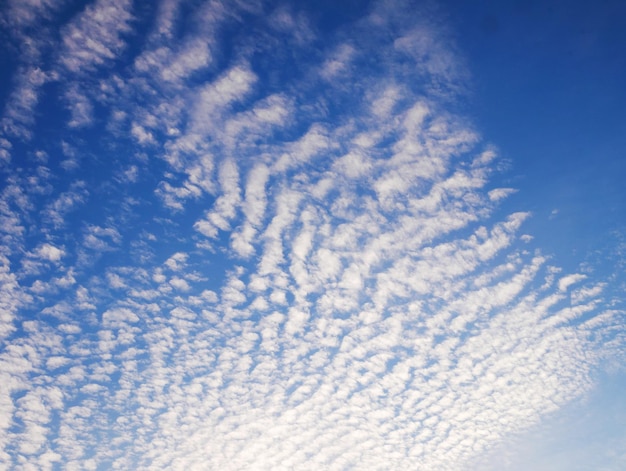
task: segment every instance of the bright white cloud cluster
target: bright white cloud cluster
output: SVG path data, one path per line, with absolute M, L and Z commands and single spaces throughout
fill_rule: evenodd
M 57 143 L 36 138 L 36 92 L 20 101 L 31 81 L 21 71 L 2 120 L 22 123 L 32 136 L 27 145 L 5 125 L 8 178 L 0 200 L 1 235 L 0 358 L 0 464 L 10 469 L 224 469 L 381 469 L 461 470 L 512 433 L 521 431 L 590 389 L 597 361 L 624 350 L 619 311 L 605 308 L 602 296 L 605 285 L 579 273 L 561 274 L 520 230 L 529 213 L 500 214 L 497 204 L 515 190 L 492 184 L 497 157 L 463 118 L 445 108 L 463 88 L 463 67 L 441 31 L 411 21 L 403 2 L 373 3 L 362 16 L 322 34 L 305 13 L 271 3 L 161 2 L 150 13 L 129 2 L 97 0 L 76 13 L 60 30 L 59 54 L 46 61 L 63 94 L 56 99 L 73 109 L 47 118 L 64 124 Z M 12 6 L 4 14 L 30 22 L 38 21 Z M 52 7 L 42 1 L 40 9 L 51 15 Z

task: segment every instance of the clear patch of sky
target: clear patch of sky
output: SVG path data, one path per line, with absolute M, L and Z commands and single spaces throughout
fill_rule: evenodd
M 626 465 L 626 432 L 624 428 L 626 421 L 626 403 L 623 399 L 623 393 L 626 383 L 624 376 L 614 372 L 598 378 L 599 383 L 589 395 L 582 399 L 575 401 L 544 420 L 536 426 L 520 434 L 480 459 L 473 469 L 509 471 L 521 471 L 531 469 L 537 471 L 585 471 L 592 470 L 615 471 L 622 470 Z
M 548 1 L 482 1 L 469 3 L 451 0 L 444 3 L 463 53 L 467 56 L 473 79 L 469 110 L 485 138 L 498 146 L 502 155 L 511 161 L 511 169 L 506 175 L 509 185 L 522 190 L 509 202 L 534 212 L 535 216 L 529 223 L 529 231 L 536 236 L 538 245 L 575 264 L 596 258 L 595 263 L 616 254 L 617 238 L 626 231 L 626 191 L 623 183 L 626 176 L 626 54 L 625 3 L 615 0 L 592 2 Z M 609 264 L 605 266 L 607 274 L 617 266 Z
M 610 281 L 608 297 L 619 307 L 623 307 L 626 219 L 626 64 L 626 3 L 614 0 L 593 2 L 549 1 L 482 1 L 469 3 L 451 0 L 444 2 L 454 33 L 471 70 L 473 95 L 468 98 L 468 110 L 485 139 L 497 145 L 502 156 L 510 162 L 510 168 L 503 174 L 503 183 L 520 190 L 504 203 L 504 210 L 530 210 L 535 215 L 524 225 L 543 252 L 554 256 L 553 263 L 573 272 L 582 264 L 599 279 Z M 589 396 L 568 406 L 486 457 L 478 469 L 561 471 L 599 469 L 612 471 L 624 468 L 626 406 L 623 397 L 626 375 L 622 370 L 610 374 L 597 372 L 596 387 Z

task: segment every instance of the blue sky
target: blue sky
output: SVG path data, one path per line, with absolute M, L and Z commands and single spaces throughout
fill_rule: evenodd
M 340 2 L 129 0 L 63 1 L 8 1 L 1 6 L 0 151 L 0 451 L 1 469 L 274 470 L 280 469 L 447 470 L 621 470 L 626 466 L 624 301 L 626 248 L 624 136 L 624 7 L 617 2 L 477 2 L 344 1 Z
M 620 51 L 625 39 L 622 19 L 624 6 L 617 2 L 604 2 L 594 9 L 585 2 L 526 2 L 517 5 L 512 2 L 485 2 L 482 7 L 450 10 L 475 72 L 474 81 L 477 98 L 471 111 L 484 132 L 498 136 L 498 144 L 508 156 L 514 160 L 518 187 L 539 200 L 532 202 L 532 210 L 540 215 L 542 210 L 557 209 L 563 229 L 580 235 L 572 244 L 565 242 L 567 252 L 578 248 L 578 256 L 608 243 L 607 235 L 615 230 L 624 231 L 624 199 L 620 195 L 624 164 L 624 121 L 621 111 L 626 98 L 622 84 L 625 63 Z

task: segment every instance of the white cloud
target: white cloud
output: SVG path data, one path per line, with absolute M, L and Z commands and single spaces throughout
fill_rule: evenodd
M 230 230 L 230 222 L 235 216 L 241 201 L 241 191 L 239 187 L 239 172 L 235 161 L 228 159 L 223 162 L 220 168 L 219 175 L 219 181 L 221 190 L 221 194 L 217 199 L 212 210 L 208 212 L 205 218 L 197 222 L 194 226 L 201 233 L 208 237 L 215 238 L 220 230 Z
M 190 287 L 186 280 L 183 279 L 178 277 L 173 277 L 168 283 L 176 289 L 182 291 L 189 291 Z
M 113 227 L 102 227 L 94 225 L 86 226 L 83 244 L 84 247 L 98 252 L 113 250 L 114 248 L 111 244 L 118 245 L 121 241 L 121 236 L 118 230 Z
M 280 5 L 269 17 L 268 22 L 270 27 L 278 31 L 288 33 L 292 35 L 298 44 L 305 44 L 314 40 L 316 36 L 311 27 L 309 19 L 302 13 L 291 11 L 290 5 Z
M 71 185 L 70 190 L 59 194 L 58 197 L 47 204 L 43 211 L 44 221 L 48 221 L 58 228 L 65 224 L 65 219 L 66 215 L 81 205 L 84 204 L 89 194 L 84 181 L 78 181 Z
M 160 183 L 159 187 L 155 192 L 158 196 L 162 198 L 164 205 L 172 209 L 181 210 L 184 208 L 183 203 L 186 199 L 199 197 L 202 193 L 200 188 L 190 183 L 186 183 L 181 187 L 176 187 L 167 182 L 164 181 Z
M 64 1 L 47 0 L 8 0 L 8 11 L 6 11 L 7 19 L 13 26 L 17 26 L 22 28 L 36 23 L 43 18 L 47 18 L 53 12 L 64 4 Z
M 210 119 L 228 106 L 239 101 L 251 91 L 254 84 L 257 80 L 256 76 L 249 67 L 244 64 L 235 66 L 228 70 L 214 82 L 208 84 L 200 89 L 197 98 L 194 109 L 192 113 L 194 130 L 209 130 L 213 128 L 213 124 Z
M 496 202 L 501 200 L 516 192 L 516 190 L 515 189 L 507 188 L 499 188 L 489 191 L 488 195 L 490 200 Z
M 99 0 L 89 5 L 62 29 L 62 40 L 64 48 L 61 54 L 61 62 L 66 68 L 75 73 L 86 72 L 95 67 L 114 60 L 125 46 L 122 36 L 130 31 L 130 23 L 132 19 L 131 9 L 132 3 L 128 0 Z
M 606 284 L 604 283 L 599 283 L 592 286 L 587 286 L 574 290 L 571 294 L 571 299 L 573 304 L 579 304 L 591 298 L 594 298 L 598 296 L 605 290 Z
M 2 138 L 0 138 L 0 161 L 2 161 L 6 163 L 10 162 L 11 158 L 10 150 L 12 146 L 11 142 L 6 139 Z
M 135 137 L 139 144 L 145 145 L 146 144 L 154 144 L 155 140 L 152 133 L 148 131 L 142 126 L 133 122 L 131 129 L 131 134 Z
M 65 254 L 64 250 L 47 243 L 38 247 L 35 253 L 38 257 L 45 260 L 54 262 L 58 262 Z
M 327 150 L 330 144 L 328 138 L 327 133 L 323 126 L 318 123 L 314 123 L 311 127 L 300 139 L 292 144 L 287 152 L 282 155 L 275 164 L 276 170 L 282 172 L 305 163 L 314 157 Z
M 452 48 L 452 44 L 438 31 L 423 23 L 395 40 L 394 46 L 396 50 L 409 56 L 415 60 L 415 65 L 425 78 L 430 81 L 431 93 L 447 95 L 460 92 L 465 88 L 464 80 L 466 73 L 460 57 L 456 55 Z
M 265 214 L 267 202 L 266 191 L 266 186 L 271 172 L 265 164 L 258 164 L 250 171 L 245 190 L 245 197 L 242 209 L 246 219 L 239 231 L 234 233 L 232 239 L 232 247 L 240 256 L 249 257 L 254 251 L 253 242 Z
M 117 326 L 121 324 L 130 323 L 135 323 L 139 321 L 139 317 L 128 308 L 119 308 L 117 309 L 112 309 L 108 310 L 102 314 L 102 318 L 104 326 Z
M 30 127 L 34 122 L 36 107 L 39 101 L 40 89 L 44 84 L 50 80 L 50 75 L 38 67 L 33 66 L 21 71 L 15 78 L 16 85 L 12 91 L 6 104 L 2 118 L 1 124 L 4 131 L 10 134 L 28 138 L 31 137 Z
M 322 69 L 320 73 L 323 78 L 327 80 L 338 80 L 350 67 L 350 62 L 355 54 L 355 50 L 350 44 L 342 44 L 329 59 L 326 60 L 322 66 Z
M 181 1 L 179 0 L 164 0 L 158 4 L 158 16 L 156 21 L 157 25 L 157 32 L 167 37 L 171 37 L 174 24 L 177 19 L 179 13 Z
M 76 128 L 88 126 L 93 123 L 93 106 L 90 100 L 83 91 L 82 91 L 77 87 L 73 87 L 65 92 L 65 98 L 68 104 L 68 109 L 70 112 L 70 120 L 67 124 L 72 128 Z
M 206 67 L 210 64 L 212 58 L 206 39 L 200 38 L 187 44 L 179 51 L 175 54 L 173 60 L 169 63 L 167 67 L 160 70 L 161 77 L 166 81 L 176 81 L 187 77 L 193 72 Z
M 565 291 L 571 286 L 585 279 L 587 277 L 582 274 L 573 274 L 564 277 L 559 280 L 558 285 L 560 291 Z
M 179 272 L 184 268 L 189 257 L 188 253 L 177 252 L 166 260 L 164 264 L 166 267 L 175 272 Z

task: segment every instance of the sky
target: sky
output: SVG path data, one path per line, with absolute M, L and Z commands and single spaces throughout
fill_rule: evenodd
M 372 1 L 186 0 L 5 0 L 0 13 L 0 470 L 426 470 L 430 471 L 617 470 L 626 469 L 626 309 L 623 296 L 626 285 L 626 141 L 625 7 L 618 2 Z

